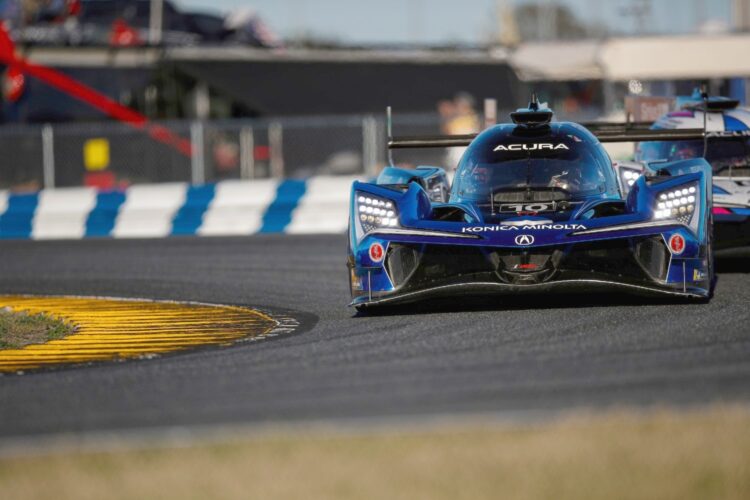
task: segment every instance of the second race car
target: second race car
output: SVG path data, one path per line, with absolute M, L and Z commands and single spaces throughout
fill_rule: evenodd
M 715 241 L 717 247 L 750 245 L 750 110 L 738 107 L 738 101 L 722 97 L 701 98 L 700 94 L 694 94 L 691 98 L 683 99 L 680 109 L 666 114 L 653 124 L 652 130 L 678 130 L 706 127 L 706 143 L 702 140 L 660 141 L 639 143 L 636 152 L 636 159 L 648 166 L 658 167 L 660 162 L 705 157 L 713 168 L 713 192 L 714 200 L 713 211 L 715 222 Z

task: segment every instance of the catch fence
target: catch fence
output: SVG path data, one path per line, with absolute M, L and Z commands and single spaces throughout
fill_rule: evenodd
M 89 185 L 105 188 L 117 188 L 143 183 L 188 182 L 195 184 L 231 179 L 304 178 L 316 175 L 375 175 L 387 161 L 385 116 L 371 115 L 212 121 L 181 121 L 158 123 L 190 143 L 191 148 L 182 150 L 143 130 L 113 122 L 0 126 L 0 189 L 28 190 Z M 396 131 L 400 134 L 437 134 L 441 128 L 438 115 L 398 115 Z M 398 151 L 395 156 L 403 164 L 445 164 L 445 151 Z

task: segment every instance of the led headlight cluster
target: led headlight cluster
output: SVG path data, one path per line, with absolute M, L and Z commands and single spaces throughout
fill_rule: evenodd
M 390 227 L 395 227 L 399 225 L 398 220 L 398 213 L 394 203 L 392 201 L 374 196 L 364 193 L 357 193 L 356 198 L 356 204 L 357 216 L 365 232 L 371 231 L 377 228 Z
M 641 174 L 639 171 L 625 168 L 620 168 L 623 184 L 629 187 L 633 186 L 635 182 Z
M 698 196 L 696 186 L 692 185 L 673 189 L 661 193 L 657 196 L 654 214 L 655 219 L 676 219 L 686 224 L 690 222 L 693 214 L 697 208 Z

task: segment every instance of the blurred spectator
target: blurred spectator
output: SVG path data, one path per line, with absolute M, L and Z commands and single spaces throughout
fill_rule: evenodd
M 128 25 L 124 19 L 119 18 L 114 21 L 110 34 L 110 45 L 117 47 L 141 46 L 144 42 L 139 35 L 137 30 Z
M 251 8 L 240 8 L 230 13 L 226 18 L 224 22 L 224 26 L 231 34 L 229 38 L 233 41 L 254 46 L 267 47 L 280 47 L 281 43 L 278 37 L 262 20 L 255 10 Z
M 235 178 L 239 176 L 240 156 L 239 145 L 224 134 L 219 133 L 213 138 L 212 155 L 213 165 L 214 163 L 215 174 L 218 179 Z
M 443 132 L 448 135 L 461 135 L 477 133 L 480 129 L 480 118 L 475 108 L 476 104 L 474 97 L 467 93 L 463 92 L 456 94 L 452 101 L 441 101 L 438 105 L 438 111 L 441 116 Z M 448 149 L 446 159 L 448 170 L 451 171 L 456 168 L 466 148 L 453 147 Z

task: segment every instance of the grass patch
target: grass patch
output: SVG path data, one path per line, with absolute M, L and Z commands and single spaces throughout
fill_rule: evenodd
M 24 312 L 16 312 L 9 308 L 0 308 L 0 349 L 19 348 L 32 344 L 37 344 L 64 337 L 74 331 L 74 327 L 62 320 L 42 313 L 32 314 Z
M 525 425 L 495 423 L 446 425 L 414 431 L 373 430 L 361 432 L 312 429 L 307 432 L 270 432 L 234 436 L 232 441 L 168 449 L 97 452 L 68 451 L 39 456 L 0 459 L 0 491 L 9 499 L 53 498 L 60 499 L 142 498 L 385 499 L 576 499 L 750 499 L 750 411 L 743 407 L 723 407 L 697 411 L 617 412 L 567 417 L 550 423 Z

